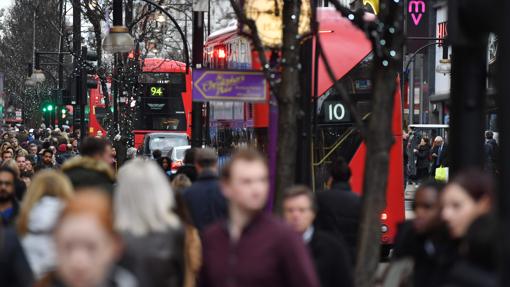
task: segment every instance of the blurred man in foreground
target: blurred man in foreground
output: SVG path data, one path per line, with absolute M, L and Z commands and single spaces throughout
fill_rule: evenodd
M 316 213 L 316 208 L 315 196 L 309 188 L 305 186 L 296 186 L 287 190 L 284 195 L 283 204 L 283 214 L 286 221 L 302 236 L 304 241 L 310 249 L 321 284 L 321 287 L 336 287 L 340 286 L 347 287 L 353 286 L 351 261 L 349 257 L 349 253 L 345 243 L 326 233 L 317 230 L 313 227 L 313 223 Z
M 229 219 L 211 226 L 203 235 L 203 266 L 200 283 L 207 287 L 241 286 L 246 287 L 318 287 L 319 283 L 308 252 L 302 240 L 297 233 L 288 226 L 263 210 L 267 202 L 269 190 L 268 170 L 265 159 L 256 151 L 248 150 L 242 150 L 234 154 L 222 173 L 222 190 L 229 202 Z

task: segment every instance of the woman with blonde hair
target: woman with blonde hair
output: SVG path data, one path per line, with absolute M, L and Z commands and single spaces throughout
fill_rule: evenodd
M 93 187 L 81 190 L 71 199 L 61 213 L 54 231 L 54 237 L 57 260 L 56 270 L 43 277 L 35 286 L 40 287 L 138 287 L 136 280 L 133 275 L 116 264 L 120 256 L 122 248 L 120 238 L 114 229 L 111 197 L 101 190 Z
M 6 149 L 11 147 L 11 146 L 10 142 L 7 141 L 3 142 L 0 146 L 0 152 L 4 152 L 6 150 L 8 150 Z
M 31 268 L 36 278 L 40 278 L 54 269 L 56 264 L 55 253 L 52 237 L 52 233 L 59 215 L 66 202 L 72 198 L 73 194 L 73 189 L 69 180 L 60 172 L 47 170 L 49 171 L 42 171 L 35 176 L 31 185 L 21 205 L 21 208 L 17 223 L 17 229 L 19 237 Z
M 167 177 L 156 163 L 139 159 L 135 159 L 130 161 L 121 168 L 118 174 L 118 183 L 114 195 L 115 228 L 121 233 L 125 246 L 125 251 L 122 265 L 134 274 L 138 279 L 140 286 L 164 287 L 181 287 L 183 282 L 184 258 L 183 259 L 184 233 L 179 218 L 172 210 L 176 206 L 172 190 L 168 182 Z

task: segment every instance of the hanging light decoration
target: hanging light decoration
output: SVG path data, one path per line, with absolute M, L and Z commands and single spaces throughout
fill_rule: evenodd
M 255 21 L 258 33 L 264 46 L 271 48 L 281 48 L 283 41 L 283 0 L 245 0 L 243 8 L 246 16 L 249 19 Z M 299 18 L 298 32 L 301 37 L 311 32 L 311 0 L 302 0 Z M 251 33 L 248 26 L 244 23 L 241 23 L 243 32 Z M 297 15 L 292 15 L 293 19 L 297 21 Z
M 106 52 L 115 53 L 126 53 L 132 51 L 134 48 L 134 40 L 130 34 L 128 28 L 123 25 L 123 21 L 122 0 L 113 0 L 113 27 L 111 27 L 108 35 L 104 39 L 102 44 L 103 48 Z

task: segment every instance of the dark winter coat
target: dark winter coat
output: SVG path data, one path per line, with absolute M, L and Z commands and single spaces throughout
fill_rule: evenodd
M 197 171 L 194 165 L 193 165 L 186 164 L 180 167 L 179 167 L 175 175 L 179 174 L 183 174 L 187 176 L 191 181 L 191 182 L 195 182 L 197 179 Z
M 412 221 L 407 221 L 399 225 L 394 245 L 393 261 L 406 258 L 410 258 L 414 261 L 413 284 L 414 287 L 444 286 L 452 266 L 457 259 L 457 244 L 449 239 L 448 234 L 446 229 L 442 227 L 437 229 L 437 231 L 433 233 L 422 235 L 416 233 L 413 227 Z
M 432 148 L 431 154 L 435 154 L 439 156 L 437 157 L 432 157 L 432 164 L 433 168 L 436 168 L 441 166 L 446 167 L 448 167 L 448 148 L 447 144 L 443 144 L 443 146 L 441 152 L 440 151 L 440 146 L 436 146 Z
M 430 146 L 428 145 L 422 145 L 417 147 L 416 158 L 417 156 L 416 167 L 418 169 L 426 169 L 428 170 L 430 166 Z
M 453 287 L 494 287 L 498 286 L 498 265 L 499 253 L 504 248 L 503 245 L 509 242 L 501 243 L 498 237 L 500 231 L 496 218 L 492 215 L 484 215 L 475 220 L 469 228 L 465 237 L 461 243 L 460 248 L 460 255 L 453 267 L 447 282 L 449 283 L 444 286 Z
M 222 193 L 217 175 L 208 171 L 204 171 L 193 184 L 193 185 L 183 191 L 183 197 L 190 211 L 193 222 L 196 228 L 201 232 L 209 225 L 221 219 L 227 218 L 227 203 Z
M 33 286 L 34 278 L 31 270 L 15 231 L 13 227 L 3 228 L 0 225 L 0 285 L 4 287 L 29 287 Z
M 26 183 L 20 179 L 16 178 L 14 183 L 16 199 L 20 202 L 22 201 L 27 189 Z
M 53 169 L 56 167 L 54 166 L 56 165 L 52 164 L 47 165 L 45 164 L 41 161 L 35 166 L 34 170 L 37 172 L 45 169 Z
M 336 287 L 340 286 L 345 287 L 349 287 L 353 286 L 353 270 L 352 261 L 350 257 L 349 251 L 345 242 L 339 240 L 331 235 L 321 231 L 315 230 L 311 240 L 308 244 L 314 261 L 318 277 L 320 278 L 321 287 Z
M 331 234 L 337 238 L 343 239 L 347 243 L 351 257 L 354 261 L 356 254 L 356 248 L 359 225 L 360 221 L 361 207 L 361 200 L 359 196 L 352 192 L 348 183 L 335 183 L 330 190 L 319 192 L 317 194 L 318 213 L 315 222 L 315 226 L 317 230 L 326 232 Z
M 152 233 L 142 236 L 136 236 L 125 232 L 122 236 L 125 247 L 124 256 L 121 265 L 134 274 L 138 281 L 140 286 L 165 287 L 180 287 L 183 285 L 184 271 L 184 231 L 180 229 L 172 229 L 166 232 L 156 233 Z
M 498 169 L 497 167 L 498 165 L 498 145 L 495 140 L 487 140 L 485 144 L 484 143 L 485 163 L 485 167 L 484 165 L 485 171 L 486 171 L 490 173 L 496 173 Z

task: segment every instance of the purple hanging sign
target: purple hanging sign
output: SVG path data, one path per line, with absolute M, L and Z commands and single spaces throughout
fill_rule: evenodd
M 192 72 L 193 83 L 192 96 L 194 101 L 202 102 L 213 101 L 232 101 L 255 102 L 265 102 L 267 98 L 267 94 L 266 81 L 262 72 L 256 71 L 241 71 L 215 70 L 199 69 Z

